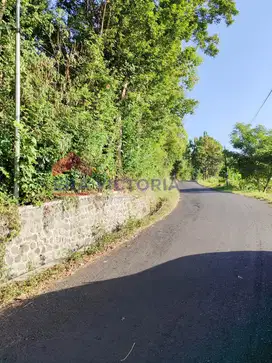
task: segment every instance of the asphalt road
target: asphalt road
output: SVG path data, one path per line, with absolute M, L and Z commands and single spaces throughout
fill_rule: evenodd
M 124 361 L 128 363 L 166 363 L 170 362 L 189 363 L 259 363 L 272 362 L 272 251 L 272 208 L 263 202 L 236 195 L 212 191 L 192 182 L 182 183 L 181 201 L 176 209 L 168 217 L 141 233 L 138 237 L 84 268 L 65 280 L 57 283 L 52 291 L 26 302 L 24 306 L 5 312 L 0 321 L 0 362 L 41 363 L 99 363 L 107 363 Z

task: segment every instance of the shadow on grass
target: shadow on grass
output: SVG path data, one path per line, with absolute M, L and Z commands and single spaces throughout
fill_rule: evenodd
M 103 362 L 109 363 L 122 361 L 133 348 L 126 362 L 131 363 L 147 362 L 152 363 L 196 363 L 217 363 L 221 362 L 236 363 L 271 362 L 272 354 L 272 303 L 272 252 L 227 252 L 188 256 L 171 261 L 133 275 L 102 281 L 42 295 L 25 303 L 23 307 L 18 307 L 5 312 L 1 319 L 0 362 L 34 363 Z

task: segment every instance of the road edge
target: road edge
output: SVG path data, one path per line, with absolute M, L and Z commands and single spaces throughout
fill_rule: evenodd
M 22 304 L 27 300 L 45 292 L 52 286 L 54 282 L 59 281 L 72 275 L 81 269 L 92 263 L 99 258 L 108 254 L 120 247 L 126 242 L 132 240 L 144 230 L 164 219 L 174 211 L 181 199 L 179 191 L 175 189 L 162 197 L 158 197 L 161 203 L 157 209 L 147 216 L 139 220 L 133 220 L 129 221 L 117 231 L 103 236 L 98 242 L 87 249 L 83 251 L 78 251 L 73 254 L 66 260 L 58 264 L 56 264 L 32 275 L 24 281 L 14 281 L 0 287 L 0 311 Z
M 262 192 L 248 192 L 237 190 L 233 190 L 230 188 L 225 187 L 227 186 L 223 186 L 217 185 L 219 186 L 213 186 L 205 185 L 198 181 L 195 181 L 197 184 L 207 189 L 208 189 L 220 192 L 233 194 L 240 195 L 245 197 L 262 201 L 266 202 L 267 204 L 271 206 L 272 204 L 272 198 L 268 195 Z

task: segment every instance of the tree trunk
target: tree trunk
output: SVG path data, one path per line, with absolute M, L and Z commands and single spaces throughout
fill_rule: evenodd
M 122 162 L 122 144 L 123 130 L 123 126 L 122 117 L 120 114 L 117 119 L 117 126 L 119 130 L 118 138 L 117 151 L 116 159 L 117 163 L 117 174 L 120 175 L 122 174 L 123 167 Z M 122 102 L 125 98 L 127 91 L 128 83 L 129 82 L 125 81 L 122 92 L 120 100 Z
M 0 23 L 1 23 L 3 18 L 6 7 L 7 0 L 3 0 L 1 1 L 0 10 Z
M 7 0 L 0 0 L 1 1 L 0 6 L 0 25 L 1 25 L 3 17 L 5 12 Z M 0 43 L 0 53 L 2 49 L 2 46 Z M 1 38 L 1 26 L 0 28 L 0 40 Z
M 263 192 L 266 192 L 270 182 L 272 178 L 272 174 L 270 174 L 268 178 L 265 186 Z
M 256 177 L 257 185 L 259 193 L 260 191 L 261 193 L 261 188 L 260 179 L 257 175 Z
M 109 9 L 108 20 L 107 21 L 106 30 L 108 30 L 110 26 L 111 16 L 112 12 L 112 8 L 110 5 Z
M 106 13 L 106 11 L 108 0 L 105 0 L 105 1 L 103 9 L 103 13 L 102 17 L 101 24 L 100 36 L 102 37 L 104 29 L 104 25 Z

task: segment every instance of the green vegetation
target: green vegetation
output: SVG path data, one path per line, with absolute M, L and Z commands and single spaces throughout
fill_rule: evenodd
M 224 179 L 216 178 L 211 178 L 206 180 L 200 179 L 198 181 L 201 185 L 212 188 L 219 191 L 228 192 L 232 193 L 239 194 L 249 197 L 265 201 L 272 203 L 272 192 L 263 192 L 255 190 L 251 190 L 251 191 L 239 189 L 239 187 L 236 187 L 231 184 L 227 185 Z
M 15 201 L 12 199 L 7 199 L 5 195 L 0 192 L 0 283 L 3 278 L 5 274 L 4 256 L 5 256 L 6 243 L 16 236 L 20 230 L 20 222 L 18 208 Z
M 118 228 L 112 233 L 105 234 L 93 245 L 82 251 L 75 252 L 68 256 L 67 260 L 62 263 L 38 273 L 32 275 L 27 279 L 23 281 L 12 282 L 0 287 L 0 308 L 4 307 L 15 300 L 23 300 L 31 297 L 46 289 L 54 281 L 70 274 L 77 269 L 91 261 L 94 256 L 105 252 L 109 249 L 117 247 L 126 241 L 134 235 L 162 218 L 174 209 L 179 199 L 179 193 L 175 188 L 170 192 L 156 192 L 157 202 L 150 214 L 141 220 L 129 220 L 125 225 Z M 34 268 L 29 264 L 29 272 Z
M 223 160 L 223 149 L 220 143 L 206 133 L 202 137 L 194 139 L 194 142 L 190 142 L 189 146 L 191 154 L 191 159 L 193 170 L 194 177 L 198 176 L 200 173 L 204 179 L 214 176 L 218 174 L 222 166 Z
M 54 182 L 51 171 L 54 164 L 69 153 L 76 153 L 88 166 L 96 168 L 96 172 L 88 182 L 93 187 L 102 179 L 113 179 L 117 177 L 146 178 L 168 176 L 176 165 L 186 159 L 187 136 L 182 123 L 184 116 L 193 112 L 197 101 L 186 98 L 185 93 L 194 86 L 197 79 L 196 70 L 201 61 L 197 49 L 212 57 L 218 53 L 218 35 L 209 33 L 210 25 L 223 21 L 229 26 L 237 13 L 234 0 L 159 0 L 79 0 L 75 1 L 61 0 L 22 0 L 21 27 L 22 49 L 22 101 L 21 118 L 20 203 L 30 203 L 52 198 L 54 190 Z M 0 170 L 1 190 L 8 195 L 12 194 L 14 154 L 14 130 L 15 106 L 14 102 L 15 74 L 15 0 L 1 1 L 0 10 Z
M 239 153 L 229 153 L 233 160 L 233 165 L 240 171 L 242 179 L 246 180 L 260 191 L 266 192 L 269 188 L 272 178 L 272 130 L 266 129 L 264 126 L 260 125 L 253 127 L 249 124 L 238 123 L 235 128 L 231 136 L 231 143 L 235 149 L 239 150 Z
M 193 149 L 191 156 L 191 162 L 198 177 L 199 182 L 205 186 L 214 187 L 221 190 L 229 191 L 272 202 L 272 131 L 261 125 L 254 127 L 248 124 L 237 123 L 231 135 L 231 143 L 235 151 L 222 150 L 218 154 L 218 167 L 221 158 L 221 171 L 215 170 L 209 174 L 209 178 L 207 178 L 201 163 L 196 163 L 194 154 L 198 152 Z M 210 158 L 209 152 L 205 149 L 203 161 Z M 196 145 L 196 149 L 202 147 Z

